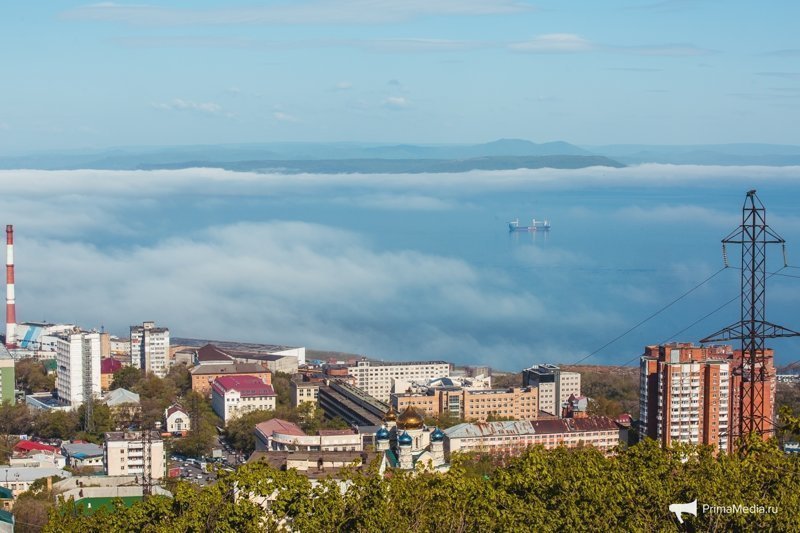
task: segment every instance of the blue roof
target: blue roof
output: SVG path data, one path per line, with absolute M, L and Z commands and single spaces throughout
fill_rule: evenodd
M 404 431 L 402 435 L 398 438 L 398 442 L 400 446 L 407 445 L 411 445 L 413 441 L 412 437 L 406 432 Z
M 431 435 L 430 440 L 433 442 L 438 442 L 443 441 L 445 434 L 437 427 Z
M 388 440 L 390 437 L 388 430 L 384 427 L 381 427 L 376 433 L 375 435 L 377 440 Z
M 5 522 L 10 524 L 14 524 L 15 522 L 14 516 L 9 512 L 4 510 L 0 510 L 0 522 Z

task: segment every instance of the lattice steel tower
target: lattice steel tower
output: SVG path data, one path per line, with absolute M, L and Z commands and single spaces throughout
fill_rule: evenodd
M 773 399 L 764 397 L 771 389 L 771 377 L 766 369 L 765 339 L 770 338 L 798 336 L 800 333 L 765 321 L 766 244 L 781 244 L 784 248 L 784 267 L 786 262 L 784 239 L 771 230 L 766 222 L 765 208 L 753 189 L 747 193 L 743 208 L 742 224 L 723 240 L 723 258 L 727 267 L 726 244 L 741 244 L 741 312 L 739 321 L 701 340 L 702 343 L 741 340 L 741 358 L 735 363 L 734 376 L 739 376 L 738 407 L 735 436 L 742 437 L 754 432 L 763 436 L 773 431 L 774 406 L 765 414 L 764 403 Z

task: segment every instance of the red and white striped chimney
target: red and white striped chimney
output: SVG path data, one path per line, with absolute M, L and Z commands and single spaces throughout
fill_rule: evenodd
M 7 291 L 6 292 L 7 301 L 6 310 L 7 315 L 6 332 L 6 348 L 17 348 L 16 329 L 15 289 L 14 286 L 14 269 L 13 246 L 13 225 L 6 225 L 6 232 L 7 236 L 6 263 Z

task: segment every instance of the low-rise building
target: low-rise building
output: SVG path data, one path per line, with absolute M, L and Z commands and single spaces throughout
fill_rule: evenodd
M 165 409 L 165 428 L 168 433 L 181 433 L 191 430 L 191 426 L 189 414 L 178 404 L 174 404 Z
M 270 370 L 256 363 L 233 363 L 232 361 L 227 363 L 206 363 L 198 365 L 191 369 L 190 372 L 192 383 L 192 389 L 200 394 L 207 395 L 211 394 L 211 385 L 215 379 L 225 376 L 252 376 L 267 384 L 271 384 L 272 374 Z
M 151 430 L 148 435 L 142 431 L 109 432 L 105 434 L 104 455 L 103 461 L 108 476 L 136 475 L 140 476 L 147 472 L 153 480 L 165 478 L 166 466 L 164 443 L 159 432 Z
M 452 386 L 448 387 L 432 387 L 416 392 L 396 393 L 392 394 L 392 405 L 399 413 L 411 405 L 429 416 L 448 416 L 477 421 L 485 421 L 489 418 L 511 418 L 517 420 L 534 420 L 539 418 L 538 388 L 534 387 L 514 387 L 506 389 L 467 389 Z
M 276 406 L 276 395 L 272 386 L 252 375 L 239 375 L 237 376 L 223 376 L 215 379 L 212 385 L 212 408 L 225 423 L 246 413 L 257 410 L 274 410 Z
M 316 435 L 308 435 L 296 424 L 280 419 L 271 419 L 271 420 L 257 424 L 255 428 L 255 451 L 303 451 L 307 452 L 328 451 L 361 451 L 363 447 L 362 435 L 351 429 L 336 430 L 332 429 L 320 429 Z
M 73 476 L 70 472 L 54 466 L 33 467 L 17 466 L 0 466 L 0 487 L 4 487 L 10 489 L 15 497 L 29 489 L 31 484 L 40 479 L 57 476 L 67 478 Z
M 66 442 L 61 445 L 62 453 L 66 456 L 69 467 L 78 468 L 89 468 L 102 470 L 103 466 L 104 448 L 96 444 L 85 442 L 80 442 L 70 443 Z
M 318 398 L 319 406 L 323 411 L 327 419 L 341 418 L 350 425 L 365 426 L 378 426 L 382 424 L 384 414 L 389 410 L 389 405 L 376 399 L 359 388 L 340 381 L 335 380 L 326 385 L 320 386 Z
M 297 407 L 303 403 L 311 403 L 317 406 L 318 402 L 319 386 L 325 382 L 322 378 L 317 378 L 304 374 L 295 374 L 290 381 L 290 393 L 292 406 Z
M 485 452 L 503 454 L 519 454 L 529 446 L 540 445 L 548 449 L 564 446 L 571 448 L 590 445 L 607 454 L 611 453 L 614 447 L 620 443 L 620 428 L 614 421 L 606 417 L 590 417 L 586 418 L 540 420 L 534 421 L 516 421 L 490 422 L 475 424 L 460 424 L 444 430 L 446 437 L 445 441 L 447 453 L 460 452 Z
M 100 360 L 100 371 L 101 375 L 100 384 L 103 391 L 109 390 L 113 381 L 114 373 L 121 369 L 123 365 L 120 361 L 109 357 Z

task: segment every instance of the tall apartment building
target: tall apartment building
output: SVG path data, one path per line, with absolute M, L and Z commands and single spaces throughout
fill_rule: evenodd
M 5 346 L 0 343 L 0 403 L 8 402 L 11 404 L 15 404 L 15 367 L 14 360 Z
M 148 373 L 152 373 L 159 377 L 165 377 L 169 369 L 169 352 L 170 340 L 169 329 L 156 327 L 154 322 L 149 321 L 140 326 L 130 326 L 130 347 L 131 365 Z
M 541 364 L 523 370 L 523 387 L 537 387 L 539 391 L 538 398 L 540 410 L 549 414 L 561 417 L 562 407 L 571 395 L 580 396 L 581 378 L 580 373 L 563 371 L 557 365 Z
M 437 387 L 418 392 L 392 393 L 391 403 L 398 413 L 412 406 L 430 416 L 449 416 L 482 422 L 491 417 L 508 417 L 518 420 L 536 420 L 539 416 L 539 390 L 535 387 L 514 387 L 507 389 L 469 389 L 458 387 Z
M 100 334 L 96 332 L 86 332 L 76 329 L 58 336 L 56 344 L 56 359 L 57 363 L 56 378 L 56 386 L 59 399 L 70 404 L 73 408 L 77 408 L 90 398 L 96 398 L 100 396 L 101 390 L 101 351 Z
M 689 343 L 672 343 L 667 345 L 646 347 L 640 363 L 640 437 L 649 437 L 657 440 L 665 446 L 678 442 L 712 445 L 723 451 L 731 450 L 738 432 L 739 392 L 741 376 L 734 375 L 741 359 L 741 351 L 732 349 L 730 345 L 721 345 L 696 347 Z M 769 420 L 773 419 L 775 384 L 772 350 L 765 350 L 766 372 L 771 380 L 754 386 L 765 387 L 763 403 L 755 408 Z M 744 398 L 744 409 L 749 411 L 749 397 Z
M 384 362 L 361 360 L 354 365 L 348 367 L 349 374 L 355 378 L 355 385 L 371 396 L 383 402 L 389 402 L 392 391 L 392 384 L 393 380 L 403 381 L 426 380 L 442 377 L 448 377 L 450 373 L 450 364 L 443 361 Z
M 108 476 L 141 475 L 147 470 L 154 481 L 165 477 L 166 463 L 164 444 L 159 432 L 151 430 L 149 437 L 142 431 L 109 432 L 105 434 L 105 441 L 103 462 Z

